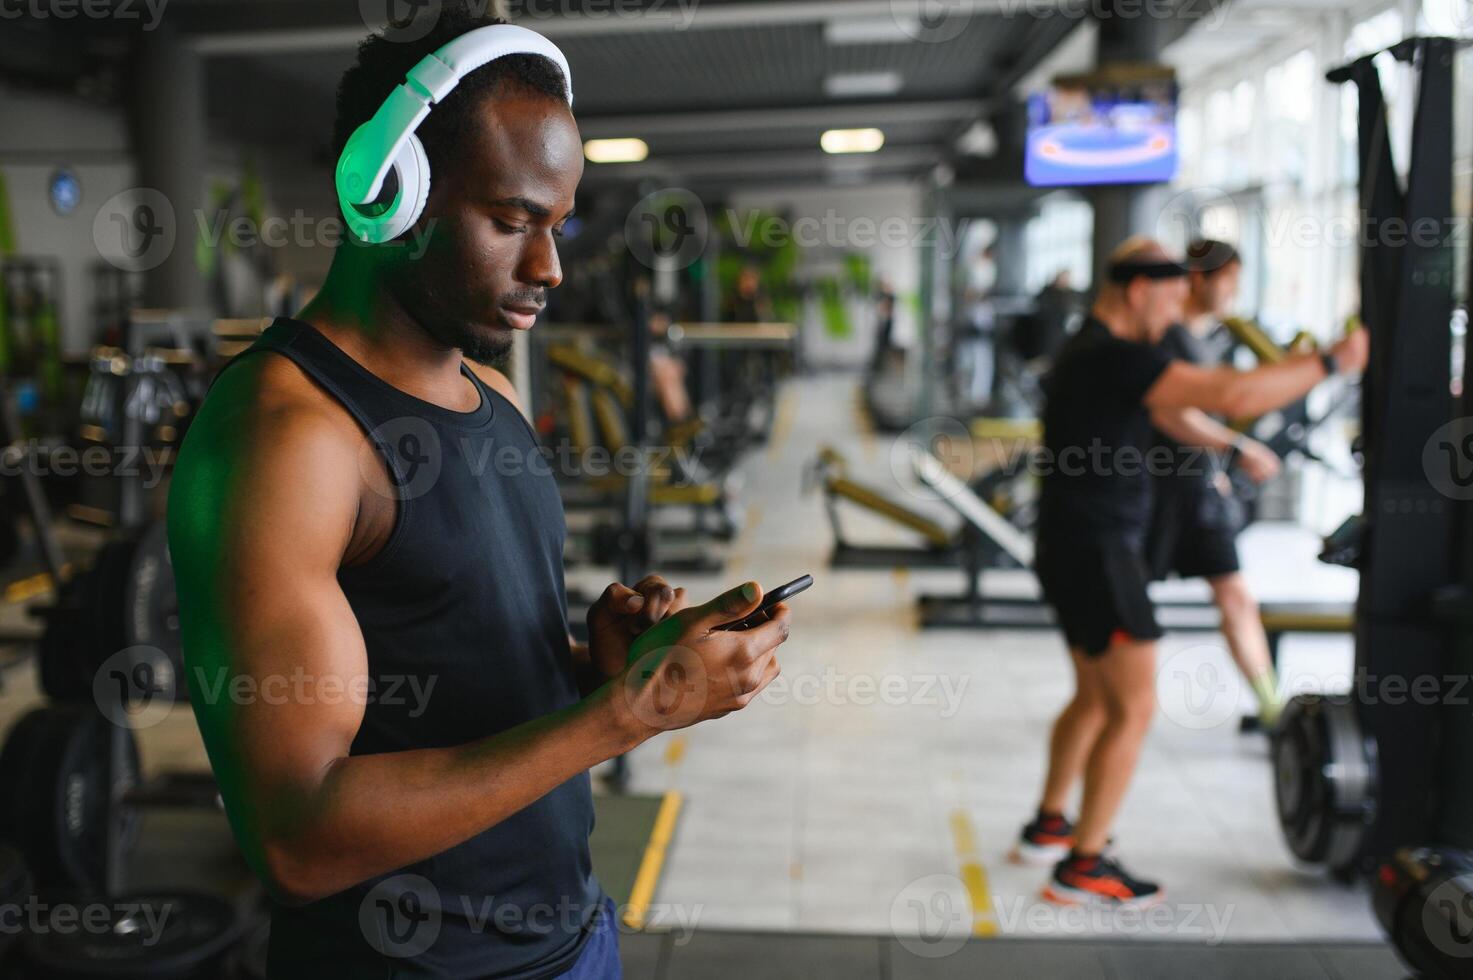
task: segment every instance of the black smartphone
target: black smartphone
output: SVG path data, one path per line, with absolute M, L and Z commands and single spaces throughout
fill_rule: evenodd
M 812 576 L 805 574 L 794 580 L 765 593 L 760 606 L 745 618 L 718 626 L 715 630 L 747 630 L 760 625 L 768 620 L 768 610 L 811 587 L 813 580 Z

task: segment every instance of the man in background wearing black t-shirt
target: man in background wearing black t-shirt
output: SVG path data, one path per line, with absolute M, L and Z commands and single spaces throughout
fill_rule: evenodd
M 1055 722 L 1051 738 L 1049 769 L 1036 819 L 1024 828 L 1015 856 L 1027 861 L 1057 860 L 1044 897 L 1063 903 L 1145 904 L 1160 900 L 1160 886 L 1128 875 L 1116 860 L 1102 856 L 1113 819 L 1124 797 L 1155 708 L 1155 648 L 1161 634 L 1147 590 L 1149 574 L 1143 551 L 1151 510 L 1151 470 L 1162 464 L 1162 453 L 1151 454 L 1153 411 L 1193 408 L 1230 417 L 1257 416 L 1297 400 L 1330 374 L 1361 371 L 1367 359 L 1367 340 L 1362 330 L 1341 341 L 1327 354 L 1303 354 L 1247 372 L 1175 361 L 1154 345 L 1181 316 L 1188 271 L 1153 240 L 1132 238 L 1112 253 L 1091 314 L 1065 346 L 1045 386 L 1044 435 L 1045 458 L 1035 566 L 1045 598 L 1054 609 L 1066 638 L 1076 677 L 1076 693 Z M 1077 828 L 1063 816 L 1072 788 L 1082 776 L 1084 789 Z
M 1268 729 L 1276 723 L 1281 704 L 1266 636 L 1255 599 L 1241 570 L 1235 541 L 1242 523 L 1240 503 L 1234 499 L 1221 456 L 1258 484 L 1273 478 L 1281 468 L 1278 456 L 1264 444 L 1230 428 L 1200 410 L 1191 408 L 1152 412 L 1159 443 L 1171 450 L 1176 462 L 1169 472 L 1158 475 L 1154 482 L 1155 506 L 1146 549 L 1153 581 L 1174 573 L 1182 578 L 1206 578 L 1221 616 L 1223 634 L 1232 657 L 1258 697 L 1260 722 Z M 1209 335 L 1220 326 L 1236 295 L 1241 265 L 1237 251 L 1225 242 L 1203 239 L 1187 246 L 1188 289 L 1183 320 L 1168 329 L 1158 346 L 1174 358 L 1198 364 L 1220 363 L 1221 351 L 1211 349 Z

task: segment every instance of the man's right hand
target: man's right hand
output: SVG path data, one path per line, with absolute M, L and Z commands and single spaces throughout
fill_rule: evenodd
M 1238 464 L 1246 475 L 1256 484 L 1262 484 L 1275 477 L 1281 469 L 1281 460 L 1267 445 L 1252 439 L 1244 439 L 1238 447 Z
M 723 716 L 747 706 L 780 672 L 775 650 L 789 637 L 790 610 L 784 603 L 772 608 L 768 622 L 746 631 L 715 631 L 715 627 L 740 619 L 757 609 L 763 596 L 759 585 L 751 581 L 705 603 L 678 611 L 639 636 L 631 648 L 628 667 L 613 683 L 617 712 L 631 727 L 645 737 Z

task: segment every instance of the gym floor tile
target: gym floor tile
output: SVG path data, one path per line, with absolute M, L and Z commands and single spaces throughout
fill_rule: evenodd
M 1102 954 L 1112 976 L 1134 980 L 1181 980 L 1184 976 L 1197 980 L 1241 980 L 1247 976 L 1257 980 L 1333 980 L 1312 948 L 1301 946 L 1241 946 L 1195 947 L 1183 945 L 1149 944 L 1119 944 L 1103 949 Z
M 872 937 L 837 937 L 788 934 L 756 936 L 713 932 L 698 932 L 687 945 L 670 949 L 669 964 L 661 980 L 819 980 L 823 978 L 842 978 L 846 980 L 881 980 L 882 942 Z
M 1036 980 L 1063 978 L 1070 980 L 1116 980 L 1107 971 L 1098 947 L 1080 942 L 1012 940 L 972 941 L 945 956 L 921 956 L 899 940 L 886 941 L 888 980 Z
M 668 934 L 653 933 L 623 932 L 620 936 L 620 954 L 625 980 L 658 980 L 663 959 L 667 956 L 666 950 L 673 938 Z
M 1319 947 L 1315 951 L 1333 980 L 1401 980 L 1409 972 L 1390 948 L 1384 945 L 1365 945 L 1361 946 Z

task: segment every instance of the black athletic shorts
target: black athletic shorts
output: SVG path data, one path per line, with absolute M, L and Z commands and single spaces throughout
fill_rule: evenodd
M 1211 578 L 1240 571 L 1236 539 L 1240 523 L 1237 513 L 1238 502 L 1223 497 L 1215 488 L 1205 483 L 1194 485 L 1184 479 L 1163 485 L 1158 483 L 1154 509 L 1146 546 L 1146 554 L 1152 581 L 1163 580 L 1173 573 L 1182 578 Z
M 1094 657 L 1104 653 L 1116 639 L 1153 640 L 1163 636 L 1147 588 L 1150 573 L 1140 544 L 1123 535 L 1105 535 L 1096 532 L 1073 541 L 1063 535 L 1040 536 L 1035 554 L 1035 569 L 1046 601 L 1054 610 L 1069 646 Z

